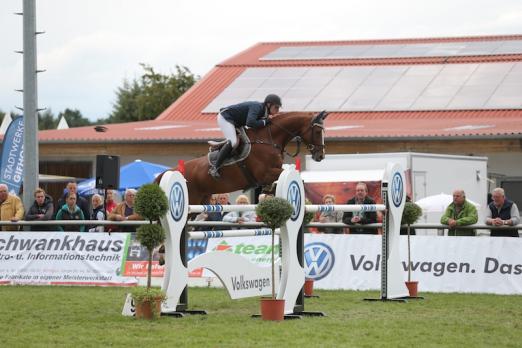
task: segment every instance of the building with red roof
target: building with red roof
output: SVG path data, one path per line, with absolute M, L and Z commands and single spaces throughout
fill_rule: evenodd
M 67 169 L 79 165 L 91 175 L 96 154 L 121 155 L 123 164 L 137 158 L 174 166 L 178 159 L 188 159 L 207 153 L 207 140 L 222 137 L 214 118 L 220 107 L 247 100 L 261 100 L 269 93 L 279 94 L 283 100 L 283 111 L 329 111 L 330 115 L 326 121 L 326 137 L 327 153 L 362 153 L 407 151 L 488 156 L 490 175 L 520 176 L 522 166 L 522 35 L 505 36 L 316 42 L 281 42 L 259 43 L 218 64 L 188 91 L 155 119 L 151 121 L 106 125 L 104 133 L 88 127 L 43 131 L 39 132 L 41 165 L 51 174 L 76 175 Z

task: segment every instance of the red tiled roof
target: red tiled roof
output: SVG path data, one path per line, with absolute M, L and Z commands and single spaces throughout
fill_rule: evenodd
M 195 85 L 154 120 L 150 121 L 115 125 L 107 125 L 108 131 L 104 133 L 96 133 L 92 127 L 86 127 L 63 130 L 40 131 L 40 142 L 106 142 L 161 141 L 178 142 L 203 141 L 207 139 L 220 137 L 220 132 L 212 129 L 217 127 L 214 114 L 202 113 L 206 106 L 248 68 L 257 67 L 329 66 L 411 64 L 448 64 L 478 62 L 497 62 L 522 61 L 522 54 L 503 55 L 402 58 L 313 60 L 259 60 L 264 56 L 282 46 L 308 46 L 386 44 L 405 44 L 474 41 L 522 40 L 522 35 L 503 36 L 382 40 L 314 42 L 283 42 L 259 43 L 217 65 Z M 332 113 L 326 121 L 327 137 L 338 138 L 388 138 L 407 137 L 490 136 L 505 137 L 522 135 L 522 110 L 460 110 L 436 111 L 353 112 L 344 112 Z M 354 125 L 361 126 L 356 128 L 349 128 Z
M 390 138 L 411 137 L 415 138 L 464 136 L 469 137 L 485 137 L 494 136 L 500 138 L 519 136 L 522 132 L 522 110 L 482 110 L 475 111 L 376 112 L 331 113 L 326 120 L 326 136 L 330 139 Z M 94 127 L 83 127 L 64 130 L 49 130 L 40 132 L 40 143 L 61 142 L 73 143 L 150 142 L 204 142 L 209 139 L 217 139 L 222 137 L 216 123 L 215 114 L 203 114 L 199 120 L 155 121 L 136 122 L 121 124 L 107 125 L 107 131 L 102 133 L 96 132 Z

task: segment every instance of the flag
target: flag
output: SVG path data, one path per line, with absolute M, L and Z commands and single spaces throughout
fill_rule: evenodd
M 24 132 L 24 125 L 23 116 L 18 116 L 13 119 L 8 128 L 4 136 L 2 147 L 1 163 L 0 170 L 0 181 L 8 186 L 9 191 L 18 194 L 23 180 L 24 159 L 23 154 Z

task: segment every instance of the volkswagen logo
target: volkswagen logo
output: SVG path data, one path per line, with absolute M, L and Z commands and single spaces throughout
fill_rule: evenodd
M 299 184 L 295 181 L 295 180 L 291 182 L 289 186 L 287 195 L 287 199 L 292 206 L 293 208 L 293 212 L 291 216 L 291 221 L 296 221 L 298 218 L 300 214 L 301 208 L 301 192 Z
M 403 197 L 403 181 L 402 177 L 399 172 L 396 172 L 393 176 L 392 182 L 391 189 L 392 200 L 395 207 L 399 207 L 401 205 Z
M 325 277 L 329 274 L 333 267 L 335 262 L 335 257 L 333 251 L 327 244 L 320 242 L 315 242 L 306 245 L 304 252 L 305 268 L 306 276 L 315 280 L 319 280 Z
M 185 206 L 184 191 L 181 185 L 177 181 L 172 187 L 170 191 L 169 198 L 169 202 L 170 212 L 173 219 L 177 222 L 182 218 Z

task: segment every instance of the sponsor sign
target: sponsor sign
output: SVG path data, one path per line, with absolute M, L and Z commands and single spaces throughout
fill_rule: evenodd
M 508 294 L 522 294 L 522 260 L 520 256 L 522 240 L 515 238 L 414 236 L 411 239 L 411 260 L 412 280 L 419 281 L 419 291 L 442 292 L 466 292 Z M 371 289 L 376 290 L 380 289 L 381 261 L 381 236 L 310 234 L 305 236 L 305 268 L 307 275 L 316 279 L 314 287 L 325 289 L 367 290 Z M 400 264 L 403 280 L 407 281 L 407 236 L 400 236 Z
M 123 273 L 124 276 L 141 277 L 147 277 L 148 267 L 148 250 L 135 239 L 135 234 L 131 234 L 130 241 L 126 249 L 126 255 Z M 188 240 L 187 257 L 187 261 L 189 261 L 196 256 L 205 253 L 208 240 Z M 164 266 L 160 266 L 159 261 L 160 255 L 158 251 L 160 248 L 156 248 L 153 252 L 152 271 L 152 277 L 164 277 Z M 198 269 L 190 272 L 189 276 L 194 277 L 202 277 L 202 269 Z
M 24 124 L 22 115 L 13 119 L 8 128 L 4 136 L 3 140 L 0 172 L 1 182 L 7 185 L 10 192 L 18 194 L 23 180 L 24 159 L 23 152 Z
M 271 266 L 271 251 L 272 249 L 270 236 L 260 236 L 253 238 L 237 237 L 221 238 L 209 239 L 207 248 L 208 252 L 213 251 L 228 252 L 240 255 L 249 261 L 257 265 L 269 267 Z M 279 261 L 279 245 L 276 243 L 274 250 L 275 263 Z M 203 269 L 202 276 L 207 277 L 211 277 L 215 275 L 206 269 Z
M 124 277 L 122 271 L 125 260 L 125 250 L 129 240 L 129 233 L 112 233 L 111 235 L 98 233 L 56 232 L 5 232 L 0 234 L 0 282 L 8 282 L 12 284 L 90 285 L 133 285 L 137 283 L 136 279 Z

